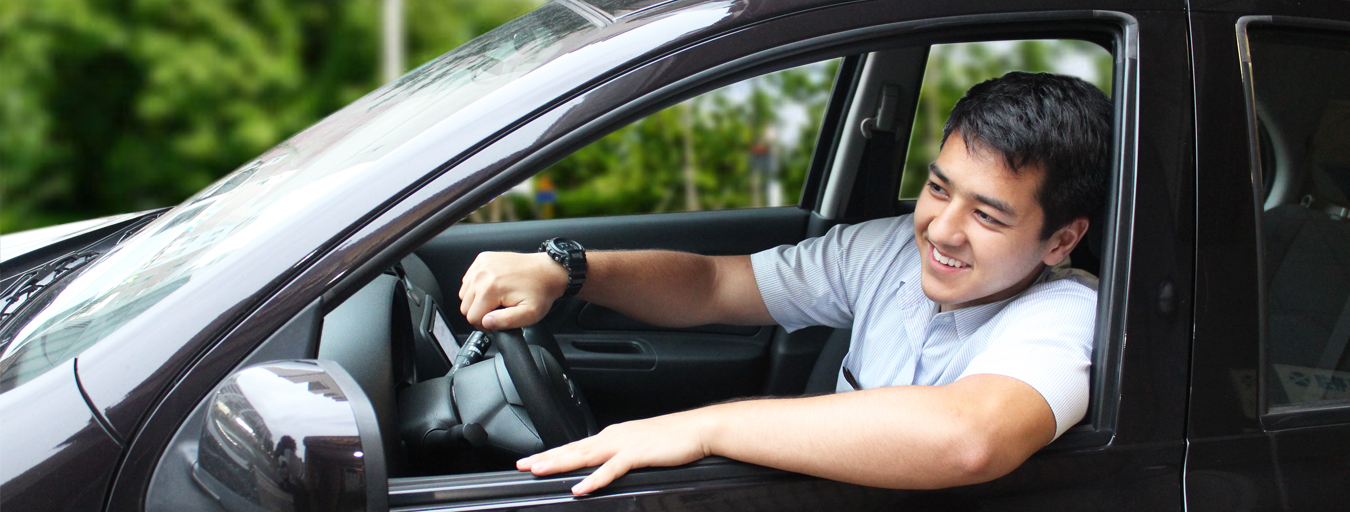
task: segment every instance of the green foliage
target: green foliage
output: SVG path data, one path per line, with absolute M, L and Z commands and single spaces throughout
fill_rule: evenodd
M 765 184 L 751 172 L 751 149 L 769 129 L 780 128 L 787 111 L 803 112 L 805 119 L 774 146 L 786 203 L 796 203 L 800 195 L 838 64 L 837 60 L 823 65 L 806 66 L 766 75 L 685 101 L 620 129 L 555 164 L 536 177 L 535 189 L 544 176 L 556 186 L 556 217 L 576 217 L 763 206 Z M 1079 76 L 1109 92 L 1112 63 L 1109 52 L 1089 42 L 1071 40 L 1027 41 L 935 45 L 930 53 L 902 179 L 900 198 L 915 198 L 927 176 L 927 165 L 937 157 L 943 124 L 952 107 L 972 85 L 1014 70 L 1055 72 Z M 684 168 L 688 160 L 682 150 L 685 133 L 692 133 L 695 203 L 689 204 Z M 516 196 L 509 219 L 539 217 L 538 207 Z M 681 124 L 682 108 L 693 112 L 691 127 Z
M 625 126 L 563 159 L 536 176 L 535 186 L 546 177 L 557 189 L 557 218 L 762 206 L 767 205 L 767 175 L 751 172 L 752 145 L 770 142 L 787 204 L 795 203 L 800 194 L 839 61 L 829 61 L 762 76 L 693 98 Z M 694 208 L 687 194 L 685 165 L 693 166 Z M 692 137 L 692 162 L 688 161 L 684 149 L 686 136 Z M 533 210 L 517 214 L 524 219 L 539 215 Z
M 225 0 L 182 2 L 163 0 L 13 0 L 0 3 L 0 131 L 0 232 L 10 232 L 80 219 L 175 204 L 261 152 L 378 86 L 380 0 Z M 409 63 L 416 64 L 431 59 L 537 6 L 539 0 L 405 0 Z
M 381 0 L 221 0 L 186 2 L 163 0 L 14 0 L 0 3 L 0 163 L 0 234 L 92 217 L 176 204 L 252 157 L 378 86 Z M 713 91 L 624 126 L 548 168 L 533 180 L 550 179 L 557 189 L 556 217 L 567 217 L 749 207 L 769 204 L 769 180 L 780 182 L 784 203 L 798 201 L 838 63 L 832 61 L 778 72 Z M 934 46 L 924 81 L 901 197 L 915 194 L 935 156 L 945 114 L 970 85 L 1013 69 L 1063 72 L 1064 61 L 1087 59 L 1085 78 L 1105 87 L 1111 72 L 1110 54 L 1086 42 L 1017 41 Z M 539 5 L 541 0 L 404 0 L 408 62 L 411 67 L 433 58 Z M 495 207 L 508 218 L 538 218 L 546 213 L 530 198 L 517 195 Z M 754 160 L 756 146 L 770 148 L 771 159 Z

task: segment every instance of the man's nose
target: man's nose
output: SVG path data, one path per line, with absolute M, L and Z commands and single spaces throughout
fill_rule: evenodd
M 963 217 L 959 212 L 961 208 L 952 201 L 939 211 L 928 227 L 928 234 L 930 242 L 949 247 L 957 247 L 965 244 L 966 238 L 964 234 Z

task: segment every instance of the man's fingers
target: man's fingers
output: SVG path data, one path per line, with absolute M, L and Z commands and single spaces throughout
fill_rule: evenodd
M 628 472 L 632 468 L 632 464 L 627 457 L 617 456 L 610 459 L 572 488 L 573 494 L 578 496 L 590 493 L 609 484 L 614 480 Z
M 502 306 L 511 307 L 516 304 L 507 304 L 499 297 L 495 295 L 483 294 L 475 294 L 473 303 L 470 306 L 466 318 L 471 324 L 477 327 L 483 328 L 483 318 L 497 308 Z
M 467 319 L 471 305 L 472 305 L 476 295 L 471 291 L 473 290 L 462 289 L 460 293 L 461 304 L 460 305 L 460 313 Z
M 483 328 L 501 330 L 532 325 L 540 320 L 539 308 L 524 303 L 515 306 L 487 313 L 482 320 Z
M 592 438 L 580 441 L 531 456 L 518 462 L 517 466 L 519 470 L 529 471 L 538 476 L 543 476 L 598 465 L 608 460 L 614 454 L 610 452 L 598 452 L 592 448 Z

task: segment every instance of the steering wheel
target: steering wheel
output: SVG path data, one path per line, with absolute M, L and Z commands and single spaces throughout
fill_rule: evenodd
M 499 351 L 505 367 L 529 417 L 546 449 L 552 448 L 585 438 L 597 432 L 596 422 L 581 392 L 565 374 L 566 364 L 556 340 L 546 328 L 537 325 L 523 329 L 512 329 L 490 333 Z

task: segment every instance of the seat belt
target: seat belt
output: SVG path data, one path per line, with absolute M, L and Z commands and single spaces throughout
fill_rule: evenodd
M 848 219 L 867 220 L 895 215 L 895 207 L 900 176 L 898 157 L 900 146 L 896 138 L 897 134 L 896 115 L 900 101 L 901 87 L 894 83 L 883 83 L 874 116 L 863 120 L 859 129 L 868 140 L 864 148 L 853 189 L 854 200 L 850 200 L 845 215 Z

